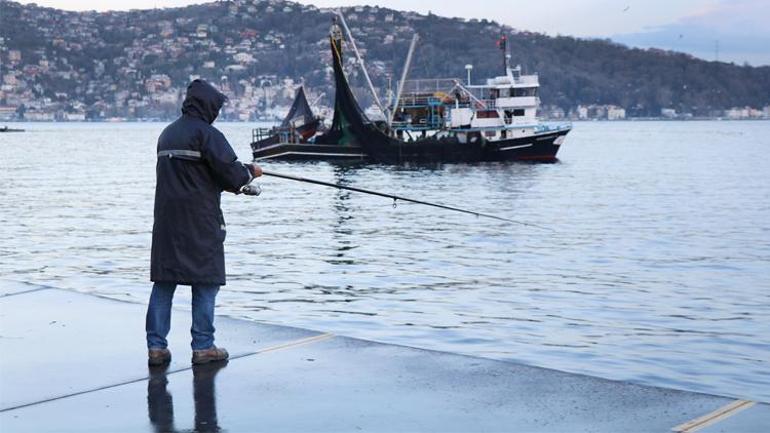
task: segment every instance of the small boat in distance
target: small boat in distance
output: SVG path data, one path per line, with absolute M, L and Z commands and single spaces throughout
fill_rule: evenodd
M 0 127 L 0 133 L 7 132 L 22 132 L 26 131 L 24 129 L 20 129 L 10 128 L 7 126 L 2 126 L 4 127 Z
M 528 161 L 553 162 L 571 127 L 570 123 L 550 125 L 540 122 L 536 116 L 540 101 L 538 96 L 539 84 L 538 75 L 523 75 L 520 67 L 509 68 L 505 35 L 498 41 L 503 57 L 504 75 L 488 79 L 485 84 L 472 85 L 469 77 L 466 83 L 457 78 L 406 80 L 406 75 L 417 38 L 413 40 L 397 94 L 392 105 L 385 107 L 380 103 L 370 83 L 370 88 L 377 104 L 384 109 L 385 121 L 372 121 L 360 107 L 351 89 L 343 67 L 343 34 L 335 19 L 329 36 L 336 89 L 333 121 L 328 131 L 310 139 L 301 153 L 292 151 L 290 143 L 276 143 L 269 153 L 261 149 L 254 149 L 254 159 L 278 158 L 285 159 L 363 159 L 368 162 L 398 164 L 408 162 L 425 163 L 504 161 Z M 358 58 L 358 65 L 364 64 L 351 36 L 350 45 Z

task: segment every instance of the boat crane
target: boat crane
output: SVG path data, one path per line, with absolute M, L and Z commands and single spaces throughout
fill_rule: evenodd
M 411 41 L 406 60 L 402 74 L 400 82 L 399 81 L 396 97 L 392 107 L 388 113 L 387 122 L 389 128 L 392 126 L 393 118 L 398 108 L 399 103 L 408 72 L 410 68 L 411 63 L 413 54 L 417 43 L 419 39 L 418 33 L 415 33 Z

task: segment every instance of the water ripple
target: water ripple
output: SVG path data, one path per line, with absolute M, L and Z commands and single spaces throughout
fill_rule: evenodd
M 477 355 L 634 382 L 770 401 L 770 141 L 768 122 L 622 122 L 576 124 L 556 164 L 479 164 L 430 167 L 336 166 L 325 164 L 269 164 L 269 169 L 456 205 L 550 227 L 554 233 L 403 203 L 394 208 L 388 200 L 274 179 L 263 179 L 264 194 L 256 200 L 226 195 L 222 200 L 229 231 L 226 243 L 229 282 L 218 297 L 219 311 L 234 317 L 306 327 L 387 342 Z M 48 284 L 125 300 L 147 301 L 154 184 L 154 144 L 163 124 L 28 124 L 26 133 L 0 135 L 0 240 L 0 279 Z M 220 124 L 242 157 L 248 158 L 249 124 Z M 178 290 L 177 305 L 189 306 L 189 290 Z

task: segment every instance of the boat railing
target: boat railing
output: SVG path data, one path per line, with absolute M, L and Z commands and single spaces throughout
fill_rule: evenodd
M 404 93 L 435 93 L 437 92 L 450 93 L 454 88 L 458 82 L 462 81 L 454 78 L 431 78 L 429 79 L 413 79 L 405 80 L 403 90 Z
M 254 150 L 274 144 L 277 142 L 282 143 L 291 143 L 298 144 L 302 142 L 302 137 L 292 125 L 288 127 L 260 128 L 256 128 L 252 130 L 252 147 Z M 276 136 L 278 140 L 267 140 Z
M 399 99 L 399 107 L 403 108 L 410 107 L 418 107 L 439 106 L 444 104 L 444 98 L 432 94 L 418 93 L 420 94 L 414 93 L 410 94 L 404 95 Z
M 528 108 L 539 105 L 539 99 L 537 96 L 501 97 L 494 98 L 484 97 L 479 97 L 469 98 L 465 95 L 460 95 L 460 101 L 457 101 L 457 95 L 440 92 L 413 92 L 403 94 L 399 100 L 399 107 L 403 108 L 412 107 L 425 107 L 443 105 L 450 109 L 456 106 L 463 107 L 472 107 L 476 109 L 505 109 Z
M 268 128 L 260 127 L 261 128 L 256 128 L 252 129 L 252 143 L 255 143 L 260 141 L 270 136 L 272 131 L 272 128 Z

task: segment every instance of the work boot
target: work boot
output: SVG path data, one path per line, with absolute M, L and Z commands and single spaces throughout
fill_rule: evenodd
M 169 363 L 171 359 L 171 352 L 165 348 L 160 349 L 148 349 L 148 366 L 157 366 L 164 365 Z
M 210 347 L 212 348 L 201 350 L 193 350 L 192 363 L 195 364 L 203 364 L 211 362 L 220 361 L 228 359 L 229 355 L 227 351 L 223 348 L 218 348 L 215 346 Z

